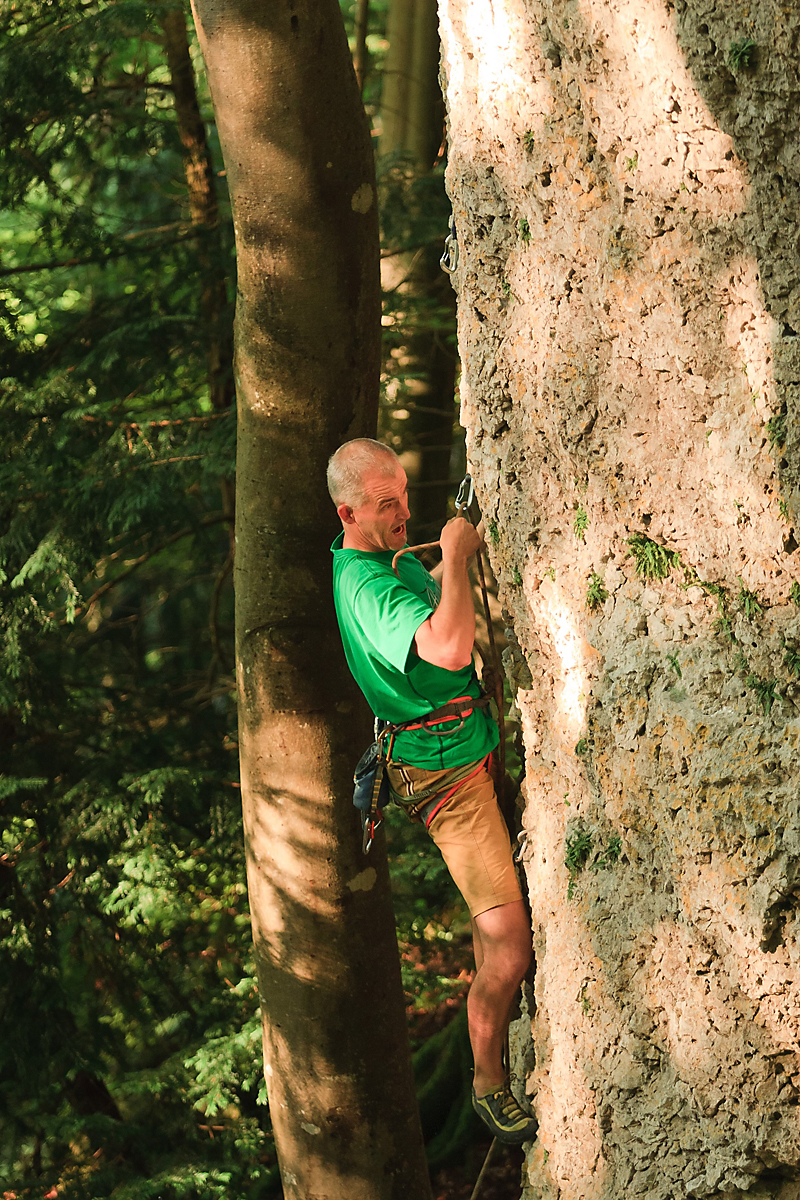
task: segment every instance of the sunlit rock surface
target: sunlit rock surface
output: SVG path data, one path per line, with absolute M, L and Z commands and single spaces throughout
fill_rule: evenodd
M 462 257 L 456 274 L 464 422 L 504 607 L 519 650 L 506 656 L 524 731 L 526 860 L 538 966 L 535 992 L 513 1034 L 519 1086 L 534 1098 L 542 1133 L 526 1158 L 524 1199 L 800 1197 L 800 949 L 800 611 L 799 554 L 800 236 L 800 12 L 796 5 L 730 0 L 569 0 L 439 0 L 450 144 L 448 181 Z

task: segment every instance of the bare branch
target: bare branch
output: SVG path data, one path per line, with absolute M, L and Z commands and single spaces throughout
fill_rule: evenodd
M 209 620 L 209 627 L 213 651 L 212 659 L 209 669 L 209 675 L 212 676 L 215 665 L 219 664 L 224 671 L 230 671 L 233 667 L 225 658 L 220 641 L 218 625 L 219 604 L 222 590 L 227 576 L 231 573 L 233 565 L 233 553 L 230 552 L 215 582 L 212 598 Z

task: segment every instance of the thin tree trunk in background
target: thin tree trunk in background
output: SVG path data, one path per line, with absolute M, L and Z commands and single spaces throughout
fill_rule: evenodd
M 239 274 L 235 338 L 235 368 L 239 408 L 237 492 L 236 614 L 242 791 L 251 907 L 264 1026 L 264 1054 L 271 1113 L 287 1200 L 428 1200 L 430 1191 L 412 1082 L 385 852 L 381 841 L 367 861 L 361 855 L 359 822 L 351 801 L 353 762 L 370 737 L 367 713 L 345 668 L 331 600 L 331 543 L 337 524 L 325 487 L 325 460 L 343 440 L 375 430 L 379 372 L 378 230 L 371 144 L 336 0 L 196 0 L 196 22 L 208 72 L 232 199 Z
M 440 48 L 437 7 L 431 0 L 416 0 L 413 23 L 410 68 L 410 85 L 407 98 L 405 143 L 408 149 L 425 170 L 431 169 L 442 141 L 444 116 L 444 103 L 439 83 L 439 68 Z
M 405 145 L 406 132 L 407 94 L 412 53 L 415 0 L 390 0 L 387 18 L 386 37 L 388 44 L 382 79 L 381 106 L 381 125 L 380 152 L 385 154 Z
M 198 98 L 188 39 L 186 12 L 182 6 L 167 13 L 161 20 L 165 50 L 171 78 L 178 130 L 184 153 L 184 167 L 192 225 L 203 228 L 203 235 L 197 240 L 197 250 L 202 279 L 201 309 L 205 326 L 207 380 L 210 400 L 215 412 L 229 408 L 234 397 L 233 376 L 233 343 L 214 170 Z M 217 665 L 226 670 L 225 658 L 217 629 L 219 595 L 235 551 L 233 522 L 235 510 L 235 480 L 231 477 L 221 477 L 220 484 L 223 510 L 229 520 L 229 538 L 228 561 L 223 565 L 215 587 L 209 624 L 212 646 L 211 672 Z
M 381 112 L 382 118 L 381 155 L 403 154 L 412 160 L 415 169 L 423 174 L 432 168 L 443 137 L 444 104 L 438 81 L 439 43 L 437 10 L 432 0 L 391 0 L 387 25 L 388 50 L 386 59 Z M 405 459 L 413 491 L 411 541 L 425 541 L 436 535 L 446 517 L 455 408 L 454 399 L 457 359 L 456 349 L 445 344 L 446 331 L 422 326 L 409 341 L 402 367 L 414 377 L 409 383 L 410 415 L 407 428 L 412 451 Z M 401 290 L 436 302 L 448 314 L 455 327 L 455 297 L 448 279 L 439 268 L 440 247 L 426 247 Z M 410 254 L 384 260 L 385 281 L 391 286 L 409 270 Z
M 357 0 L 355 23 L 355 37 L 354 66 L 359 92 L 363 94 L 367 68 L 367 37 L 369 13 L 369 0 Z
M 172 84 L 178 129 L 183 148 L 191 220 L 193 225 L 203 227 L 206 233 L 198 242 L 198 255 L 203 276 L 202 308 L 207 332 L 207 353 L 209 393 L 215 410 L 227 409 L 233 397 L 231 330 L 227 314 L 227 290 L 221 243 L 214 173 L 198 99 L 187 34 L 186 15 L 182 7 L 166 13 L 161 22 Z
M 382 131 L 380 148 L 382 155 L 403 150 L 425 171 L 431 167 L 442 139 L 444 106 L 438 81 L 439 45 L 437 9 L 433 0 L 390 0 L 386 36 L 389 43 L 385 62 L 381 104 Z

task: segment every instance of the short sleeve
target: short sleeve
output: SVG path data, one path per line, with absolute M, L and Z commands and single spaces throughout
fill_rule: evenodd
M 353 615 L 362 633 L 370 642 L 379 656 L 391 666 L 405 674 L 414 666 L 408 662 L 416 631 L 431 615 L 433 608 L 424 598 L 414 593 L 399 580 L 387 575 L 381 575 L 362 583 L 352 602 Z

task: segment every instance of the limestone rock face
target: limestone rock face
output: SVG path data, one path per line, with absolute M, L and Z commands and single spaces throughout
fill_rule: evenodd
M 457 274 L 463 420 L 510 635 L 508 663 L 527 752 L 523 823 L 538 970 L 529 1010 L 513 1031 L 519 1082 L 534 1100 L 542 1132 L 526 1158 L 524 1199 L 800 1197 L 800 909 L 800 420 L 800 70 L 800 8 L 775 0 L 439 0 L 450 143 L 448 181 L 461 251 Z

